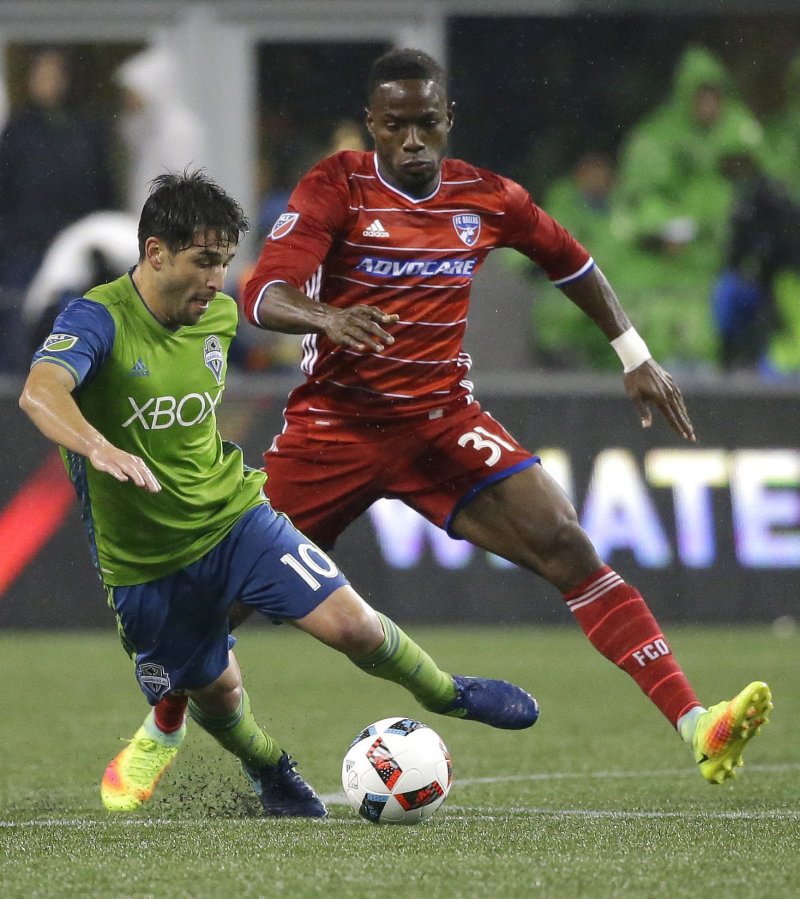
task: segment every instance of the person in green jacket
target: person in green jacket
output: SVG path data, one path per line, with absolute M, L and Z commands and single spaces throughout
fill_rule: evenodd
M 725 67 L 711 52 L 701 46 L 687 46 L 676 67 L 671 96 L 632 130 L 621 148 L 612 217 L 615 233 L 632 247 L 645 251 L 639 264 L 631 266 L 627 282 L 617 282 L 637 320 L 647 322 L 648 335 L 660 335 L 659 355 L 673 366 L 712 366 L 717 353 L 708 300 L 710 287 L 722 261 L 726 225 L 732 201 L 732 188 L 720 171 L 721 154 L 733 139 L 756 145 L 762 138 L 761 126 L 739 98 Z
M 783 105 L 778 113 L 766 121 L 765 134 L 766 151 L 764 161 L 768 174 L 784 183 L 787 187 L 795 200 L 800 200 L 800 51 L 790 61 L 785 77 Z

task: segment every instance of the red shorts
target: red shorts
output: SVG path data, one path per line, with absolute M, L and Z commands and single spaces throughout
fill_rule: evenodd
M 476 402 L 441 412 L 440 417 L 414 416 L 394 420 L 344 421 L 322 412 L 286 413 L 286 427 L 263 457 L 269 478 L 264 489 L 274 507 L 290 516 L 296 527 L 326 549 L 331 549 L 344 529 L 380 498 L 397 498 L 446 531 L 457 511 L 485 487 L 536 463 L 539 459 L 524 448 Z

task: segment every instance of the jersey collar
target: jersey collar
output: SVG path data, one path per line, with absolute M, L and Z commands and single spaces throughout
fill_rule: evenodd
M 409 195 L 390 184 L 381 174 L 377 152 L 373 153 L 374 166 L 377 177 L 383 185 L 393 192 L 416 204 L 425 202 L 433 198 L 439 192 L 442 182 L 441 167 L 440 169 L 437 183 L 433 191 L 428 195 L 421 198 L 417 198 Z
M 147 322 L 152 329 L 159 333 L 171 335 L 176 335 L 182 330 L 184 326 L 174 329 L 166 327 L 154 314 L 140 292 L 133 278 L 133 273 L 136 266 L 132 266 L 128 272 L 128 277 L 131 288 L 137 301 L 133 304 L 137 312 L 139 318 Z

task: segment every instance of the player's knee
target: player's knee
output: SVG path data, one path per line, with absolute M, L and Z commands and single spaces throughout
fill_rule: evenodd
M 599 567 L 600 561 L 590 540 L 576 519 L 565 516 L 551 529 L 544 544 L 540 548 L 539 570 L 550 581 L 560 587 L 573 582 L 576 571 L 586 577 Z
M 383 629 L 377 614 L 364 602 L 357 610 L 337 620 L 336 648 L 349 656 L 360 657 L 368 655 L 380 646 L 384 639 Z
M 211 684 L 201 689 L 187 691 L 192 704 L 208 715 L 219 716 L 231 713 L 240 707 L 243 696 L 242 682 L 237 669 L 234 675 L 229 668 L 223 675 Z
M 571 555 L 579 553 L 589 547 L 590 543 L 586 534 L 575 518 L 565 516 L 559 520 L 551 535 L 550 542 L 550 555 L 557 557 L 567 554 Z
M 348 584 L 337 590 L 314 610 L 303 618 L 293 622 L 297 627 L 329 646 L 351 656 L 360 656 L 369 654 L 381 644 L 384 638 L 383 631 L 378 615 Z
M 340 634 L 338 647 L 346 654 L 353 657 L 361 657 L 371 654 L 380 646 L 384 639 L 383 630 L 378 619 L 375 617 L 371 619 L 365 618 L 358 622 L 349 622 Z

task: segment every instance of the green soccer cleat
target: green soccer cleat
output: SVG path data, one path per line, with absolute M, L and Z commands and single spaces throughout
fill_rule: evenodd
M 185 735 L 186 727 L 185 722 L 178 731 L 169 735 L 164 743 L 152 738 L 151 732 L 142 724 L 126 747 L 113 759 L 104 772 L 101 784 L 101 798 L 106 809 L 114 812 L 134 810 L 150 799 L 159 781 L 176 756 Z
M 762 726 L 768 722 L 768 715 L 773 706 L 770 688 L 766 683 L 757 681 L 751 683 L 731 700 L 714 705 L 700 716 L 692 740 L 694 756 L 704 778 L 711 784 L 720 784 L 736 775 L 735 768 L 743 765 L 742 752 L 747 742 L 760 732 Z

